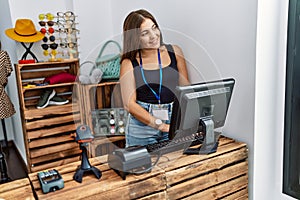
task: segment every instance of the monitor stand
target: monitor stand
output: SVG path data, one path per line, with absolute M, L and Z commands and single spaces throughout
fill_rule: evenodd
M 214 123 L 212 119 L 212 116 L 206 116 L 208 117 L 200 118 L 199 123 L 199 127 L 201 126 L 205 134 L 203 143 L 202 144 L 199 148 L 189 148 L 185 150 L 184 149 L 184 154 L 208 154 L 216 152 L 218 145 L 218 136 L 215 134 L 214 129 Z

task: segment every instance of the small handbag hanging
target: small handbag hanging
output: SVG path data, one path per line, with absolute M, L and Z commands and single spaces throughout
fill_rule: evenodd
M 117 41 L 112 40 L 108 40 L 102 47 L 96 59 L 95 64 L 96 62 L 96 67 L 102 71 L 103 73 L 102 78 L 103 80 L 112 79 L 119 79 L 120 71 L 121 50 L 121 48 Z M 118 53 L 112 54 L 102 55 L 108 44 L 114 44 L 118 47 L 119 51 Z

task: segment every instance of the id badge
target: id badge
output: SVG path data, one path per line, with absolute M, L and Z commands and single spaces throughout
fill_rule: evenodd
M 153 108 L 152 110 L 153 116 L 162 120 L 169 120 L 168 109 L 160 108 Z

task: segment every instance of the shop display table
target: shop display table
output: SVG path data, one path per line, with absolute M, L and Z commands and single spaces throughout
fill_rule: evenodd
M 13 181 L 6 183 L 0 185 L 0 199 L 9 200 L 9 199 L 16 200 L 14 199 L 23 200 L 21 199 L 31 200 L 35 199 L 34 196 L 30 182 L 28 178 L 24 178 L 22 179 L 21 179 Z
M 43 194 L 37 178 L 37 173 L 29 174 L 29 178 L 38 199 L 137 199 L 199 199 L 203 200 L 222 199 L 248 199 L 248 150 L 246 144 L 221 136 L 219 140 L 219 146 L 217 152 L 207 155 L 183 155 L 181 151 L 170 153 L 162 156 L 157 164 L 151 172 L 140 175 L 135 175 L 131 174 L 126 176 L 126 180 L 124 180 L 109 167 L 107 161 L 107 156 L 103 156 L 90 158 L 90 164 L 102 171 L 102 176 L 99 180 L 92 174 L 88 174 L 83 177 L 82 184 L 73 180 L 73 176 L 80 162 L 75 162 L 60 166 L 56 168 L 63 177 L 65 184 L 65 188 L 47 194 Z

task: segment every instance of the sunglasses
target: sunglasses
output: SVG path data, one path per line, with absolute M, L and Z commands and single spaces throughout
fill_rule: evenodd
M 49 47 L 53 50 L 57 49 L 58 45 L 57 43 L 52 43 L 50 44 L 43 44 L 40 46 L 44 49 L 42 50 L 48 50 Z
M 74 13 L 72 11 L 68 11 L 66 12 L 57 12 L 58 19 L 59 18 L 63 18 L 67 20 L 69 19 L 74 20 L 75 20 L 75 16 L 76 17 Z
M 79 24 L 74 22 L 76 21 L 72 20 L 59 20 L 58 19 L 57 24 L 58 29 L 74 28 L 76 27 L 76 24 Z
M 78 29 L 74 28 L 60 28 L 56 30 L 57 32 L 62 33 L 67 33 L 71 34 L 74 33 L 78 33 L 79 35 L 80 31 Z
M 47 32 L 51 34 L 53 34 L 55 31 L 55 29 L 51 27 L 47 30 L 46 28 L 41 28 L 40 31 L 41 33 L 46 34 Z
M 58 40 L 60 40 L 61 43 L 69 43 L 70 42 L 77 43 L 77 42 L 79 38 L 80 37 L 76 37 L 73 35 L 71 35 L 67 37 L 59 37 Z
M 56 53 L 61 54 L 61 56 L 65 57 L 71 55 L 69 54 L 74 54 L 79 53 L 77 50 L 73 49 L 62 49 L 60 50 Z
M 53 14 L 49 13 L 45 14 L 39 14 L 38 18 L 40 19 L 38 20 L 42 20 L 41 21 L 45 19 L 49 20 L 50 21 L 54 20 L 54 18 L 55 18 Z
M 68 49 L 62 49 L 57 53 L 60 54 L 64 57 L 69 55 L 69 53 Z
M 60 47 L 63 48 L 68 48 L 66 47 L 73 48 L 78 46 L 77 43 L 73 42 L 69 42 L 67 43 L 60 43 Z
M 52 42 L 56 41 L 55 40 L 55 36 L 54 35 L 50 35 L 52 36 L 49 36 L 49 40 Z M 48 41 L 48 37 L 45 36 L 43 39 L 43 42 L 47 43 Z
M 51 50 L 50 54 L 54 56 L 58 55 L 57 54 L 57 50 Z M 44 50 L 43 53 L 46 57 L 47 56 L 49 55 L 49 51 L 48 50 Z
M 38 22 L 40 26 L 46 26 L 46 25 L 50 26 L 54 26 L 55 22 L 53 21 L 46 21 L 48 22 L 44 21 L 40 21 Z
M 76 23 L 77 24 L 79 23 L 77 23 L 73 20 L 65 20 L 65 27 L 68 28 L 75 28 Z

